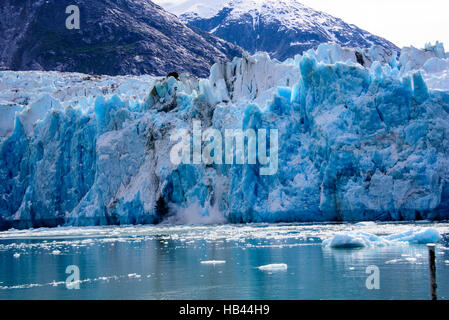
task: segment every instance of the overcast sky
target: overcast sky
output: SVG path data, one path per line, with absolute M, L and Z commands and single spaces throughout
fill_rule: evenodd
M 299 0 L 299 2 L 318 10 L 326 12 L 379 36 L 381 36 L 393 42 L 400 47 L 412 45 L 419 48 L 423 48 L 426 42 L 430 42 L 434 43 L 437 40 L 444 43 L 446 51 L 449 51 L 449 0 Z M 187 0 L 152 0 L 162 5 L 166 2 L 184 2 Z M 212 2 L 218 0 L 207 0 Z
M 301 0 L 300 2 L 308 6 L 331 14 L 370 32 L 383 37 L 393 42 L 400 47 L 413 45 L 420 48 L 424 46 L 426 42 L 434 42 L 438 40 L 444 43 L 446 51 L 449 51 L 449 1 L 445 0 Z

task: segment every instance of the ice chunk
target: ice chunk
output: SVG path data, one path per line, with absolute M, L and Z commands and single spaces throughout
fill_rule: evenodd
M 227 262 L 223 260 L 211 260 L 209 261 L 201 261 L 201 264 L 211 265 L 224 264 Z
M 388 244 L 388 242 L 381 238 L 377 236 L 371 234 L 359 232 L 348 232 L 346 233 L 338 234 L 330 239 L 324 241 L 323 244 L 324 247 L 339 248 L 359 248 L 371 246 L 375 245 L 378 246 L 383 246 Z
M 371 221 L 362 221 L 364 222 L 360 222 L 355 224 L 356 226 L 367 227 L 371 227 L 376 226 L 376 223 Z
M 441 235 L 436 229 L 432 228 L 417 228 L 406 232 L 385 237 L 385 239 L 389 241 L 406 242 L 418 244 L 437 243 L 441 241 Z
M 272 264 L 260 266 L 257 268 L 262 271 L 267 271 L 271 272 L 280 271 L 286 271 L 288 267 L 287 264 L 283 264 L 284 263 L 280 264 Z
M 414 244 L 438 243 L 441 239 L 440 233 L 435 228 L 416 228 L 405 232 L 384 237 L 362 232 L 349 232 L 338 234 L 329 239 L 325 240 L 322 244 L 324 247 L 337 248 L 359 248 L 375 246 L 384 246 L 401 244 L 405 243 Z
M 141 276 L 141 275 L 134 273 L 128 274 L 128 277 L 131 278 L 137 279 L 142 277 Z

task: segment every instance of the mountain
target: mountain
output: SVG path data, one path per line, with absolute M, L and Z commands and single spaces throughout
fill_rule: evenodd
M 295 0 L 221 0 L 210 2 L 203 0 L 188 0 L 178 3 L 173 3 L 169 0 L 158 0 L 161 5 L 171 12 L 178 15 L 181 19 L 190 26 L 194 26 L 211 33 L 230 42 L 240 46 L 251 53 L 259 51 L 266 51 L 273 57 L 282 61 L 308 50 L 317 48 L 319 44 L 332 42 L 342 46 L 368 48 L 374 45 L 378 45 L 388 50 L 398 50 L 396 46 L 390 42 L 323 12 L 317 11 L 303 5 Z
M 148 0 L 77 0 L 76 4 L 80 11 L 80 29 L 66 29 L 66 20 L 69 16 L 66 12 L 66 8 L 75 2 L 70 0 L 3 0 L 0 9 L 0 68 L 15 70 L 47 70 L 79 72 L 90 74 L 123 75 L 128 74 L 136 75 L 140 74 L 165 75 L 170 72 L 186 72 L 199 76 L 207 76 L 211 65 L 216 62 L 227 60 L 241 54 L 241 49 L 214 36 L 186 26 L 174 15 L 167 12 L 159 6 Z

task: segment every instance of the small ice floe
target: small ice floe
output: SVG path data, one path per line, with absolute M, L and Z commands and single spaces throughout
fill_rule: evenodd
M 202 261 L 200 262 L 201 264 L 210 265 L 224 264 L 227 262 L 223 260 L 211 260 L 209 261 Z
M 418 262 L 418 259 L 415 257 L 404 257 L 406 258 L 402 258 L 390 260 L 385 262 L 385 264 L 405 263 L 418 264 L 422 264 L 422 262 Z
M 264 271 L 274 272 L 277 271 L 286 271 L 288 267 L 287 268 L 287 264 L 268 264 L 270 265 L 266 265 L 258 267 L 259 270 Z
M 324 247 L 337 248 L 358 248 L 374 246 L 385 246 L 402 244 L 406 243 L 413 244 L 420 244 L 437 243 L 442 239 L 440 234 L 435 228 L 416 228 L 405 232 L 388 236 L 382 236 L 382 237 L 367 233 L 359 232 L 348 232 L 337 234 L 333 237 L 322 242 Z
M 57 282 L 58 281 L 52 280 L 54 281 L 50 283 L 50 285 L 56 287 L 60 285 L 66 284 L 66 283 L 65 281 L 61 281 Z
M 362 222 L 356 223 L 355 226 L 367 227 L 368 226 L 374 226 L 378 225 L 374 222 L 370 221 L 364 221 Z
M 395 259 L 387 261 L 384 263 L 389 264 L 393 264 L 397 263 L 401 261 L 401 259 Z
M 59 250 L 53 250 L 51 254 L 56 255 L 60 255 L 61 253 L 61 251 Z
M 13 257 L 17 259 L 18 257 L 19 259 L 21 255 L 18 253 L 14 253 Z
M 130 274 L 128 274 L 128 277 L 131 278 L 140 278 L 141 276 L 141 275 L 134 273 Z

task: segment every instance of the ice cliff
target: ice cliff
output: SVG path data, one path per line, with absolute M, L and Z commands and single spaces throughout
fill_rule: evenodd
M 357 50 L 327 44 L 281 63 L 261 53 L 212 66 L 210 79 L 199 79 L 182 75 L 178 78 L 128 77 L 94 77 L 78 74 L 0 71 L 0 228 L 48 226 L 158 223 L 164 221 L 179 223 L 328 221 L 446 219 L 449 214 L 449 57 L 440 44 L 423 49 L 404 48 L 400 54 L 390 53 L 379 47 Z M 175 165 L 170 161 L 171 135 L 177 128 L 192 131 L 193 120 L 200 120 L 204 129 L 275 129 L 279 130 L 278 171 L 273 176 L 259 175 L 259 165 Z

